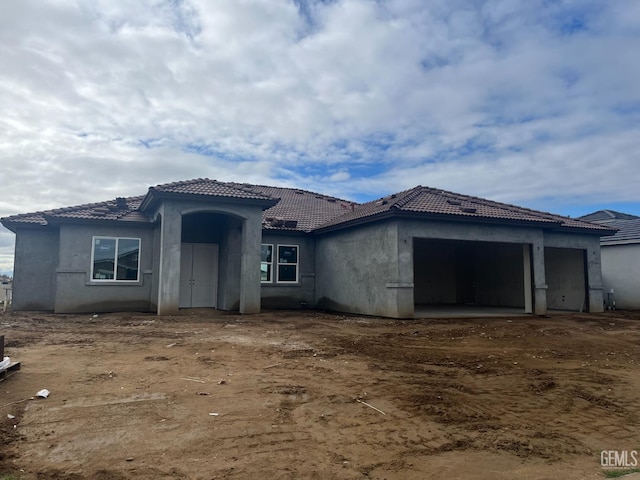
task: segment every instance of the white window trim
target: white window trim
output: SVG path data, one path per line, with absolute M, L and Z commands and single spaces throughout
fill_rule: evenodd
M 276 279 L 276 283 L 281 284 L 287 284 L 291 285 L 299 283 L 299 278 L 300 274 L 299 270 L 300 260 L 300 246 L 293 244 L 278 244 L 276 252 L 277 256 L 276 271 L 277 278 Z M 295 247 L 296 251 L 297 263 L 280 263 L 280 259 L 279 250 L 280 247 Z M 295 281 L 280 281 L 279 269 L 280 265 L 286 265 L 291 266 L 295 265 L 296 269 L 296 277 Z
M 261 265 L 264 263 L 271 265 L 271 279 L 269 280 L 261 280 L 262 285 L 263 284 L 272 284 L 274 281 L 275 274 L 274 267 L 274 256 L 276 252 L 276 245 L 274 244 L 262 243 L 261 246 L 261 250 L 263 245 L 272 247 L 271 248 L 271 262 L 266 262 L 261 260 Z
M 116 283 L 131 284 L 140 282 L 141 271 L 140 267 L 142 247 L 142 243 L 141 238 L 135 237 L 118 237 L 97 235 L 99 236 L 92 236 L 91 260 L 90 275 L 90 281 L 93 283 Z M 138 249 L 137 272 L 137 276 L 135 280 L 117 280 L 117 256 L 119 240 L 125 240 L 137 240 L 139 245 Z M 94 268 L 95 264 L 94 260 L 95 254 L 95 239 L 116 240 L 115 251 L 116 258 L 114 258 L 114 279 L 94 279 Z

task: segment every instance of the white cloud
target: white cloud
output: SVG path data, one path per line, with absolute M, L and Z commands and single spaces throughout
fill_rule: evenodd
M 3 183 L 0 216 L 145 192 L 150 184 L 196 177 L 298 186 L 346 197 L 374 197 L 420 183 L 530 205 L 552 198 L 557 211 L 578 201 L 631 202 L 640 206 L 637 160 L 640 148 L 640 65 L 635 56 L 640 47 L 640 8 L 637 1 L 456 0 L 334 0 L 218 0 L 70 1 L 27 0 L 0 3 L 0 161 Z M 12 245 L 0 242 L 0 256 L 11 257 Z

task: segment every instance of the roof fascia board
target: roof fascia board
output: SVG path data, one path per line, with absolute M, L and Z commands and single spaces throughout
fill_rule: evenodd
M 560 226 L 560 223 L 555 221 L 546 221 L 542 222 L 504 219 L 494 219 L 479 217 L 461 217 L 444 214 L 436 214 L 413 212 L 406 212 L 395 209 L 392 209 L 381 213 L 325 227 L 321 227 L 313 231 L 313 233 L 321 234 L 327 232 L 354 227 L 362 224 L 369 223 L 388 218 L 399 218 L 419 220 L 432 220 L 452 222 L 471 223 L 480 223 L 501 226 L 518 226 L 548 229 Z M 562 228 L 563 232 L 566 229 Z
M 615 240 L 605 239 L 601 240 L 601 246 L 604 247 L 608 246 L 629 245 L 640 244 L 640 238 L 638 239 L 619 240 Z
M 1 221 L 0 222 L 4 227 L 14 233 L 17 233 L 17 229 L 46 229 L 49 225 L 38 224 L 40 223 L 25 222 Z
M 131 226 L 147 228 L 152 228 L 156 225 L 149 220 L 147 221 L 126 220 L 116 219 L 85 218 L 68 218 L 45 215 L 44 217 L 47 222 L 47 224 L 52 226 L 65 224 L 82 225 L 98 225 L 121 226 Z

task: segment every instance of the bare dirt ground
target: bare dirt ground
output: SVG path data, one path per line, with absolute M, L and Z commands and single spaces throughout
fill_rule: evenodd
M 301 479 L 576 479 L 603 478 L 599 451 L 640 449 L 640 312 L 529 317 L 403 321 L 312 312 L 269 312 L 246 317 L 209 311 L 193 311 L 173 318 L 144 314 L 60 315 L 16 313 L 0 316 L 0 334 L 5 334 L 8 356 L 23 363 L 20 371 L 0 384 L 0 472 L 22 479 Z M 51 391 L 49 398 L 27 400 L 44 387 Z

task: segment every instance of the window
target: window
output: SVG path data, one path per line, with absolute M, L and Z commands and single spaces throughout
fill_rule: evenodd
M 261 244 L 261 282 L 265 283 L 272 282 L 273 254 L 273 245 L 267 244 Z
M 99 281 L 103 280 L 118 281 L 139 281 L 139 266 L 140 238 L 93 237 L 92 262 L 92 270 L 91 279 Z
M 277 281 L 280 283 L 296 283 L 298 280 L 298 246 L 290 245 L 278 245 L 278 276 Z

